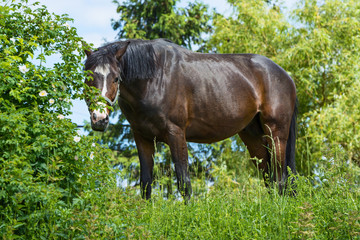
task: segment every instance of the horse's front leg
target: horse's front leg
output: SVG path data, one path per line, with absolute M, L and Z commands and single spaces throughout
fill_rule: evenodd
M 188 151 L 185 136 L 184 130 L 174 125 L 169 132 L 167 140 L 168 145 L 169 145 L 173 162 L 174 162 L 177 180 L 178 188 L 185 201 L 189 200 L 192 192 L 190 178 L 188 170 Z
M 141 136 L 138 134 L 134 133 L 134 138 L 137 146 L 138 154 L 140 162 L 140 183 L 142 195 L 143 198 L 150 199 L 151 195 L 151 187 L 153 176 L 153 169 L 154 163 L 153 156 L 155 151 L 154 142 L 145 139 Z

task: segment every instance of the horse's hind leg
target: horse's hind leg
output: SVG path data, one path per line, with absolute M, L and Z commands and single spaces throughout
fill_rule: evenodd
M 279 185 L 279 190 L 281 194 L 284 186 L 285 186 L 287 178 L 287 174 L 285 160 L 286 154 L 287 138 L 288 140 L 289 131 L 291 116 L 287 117 L 283 116 L 280 118 L 273 118 L 266 115 L 261 115 L 261 120 L 266 137 L 268 147 L 271 154 L 271 167 L 270 172 L 273 180 L 277 181 Z
M 262 128 L 260 122 L 259 117 L 260 116 L 256 115 L 250 124 L 238 134 L 246 146 L 255 165 L 262 173 L 265 181 L 265 185 L 268 186 L 269 169 L 270 163 L 270 155 L 267 148 L 267 141 L 264 136 L 264 132 Z
M 153 175 L 153 169 L 154 163 L 153 156 L 155 152 L 154 142 L 145 139 L 141 136 L 138 134 L 134 133 L 134 138 L 137 146 L 138 154 L 140 162 L 140 182 L 142 194 L 142 197 L 148 199 L 151 197 L 151 187 Z

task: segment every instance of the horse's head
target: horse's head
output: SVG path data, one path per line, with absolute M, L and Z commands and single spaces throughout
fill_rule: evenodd
M 89 108 L 92 129 L 98 131 L 105 131 L 109 123 L 109 117 L 110 111 L 108 106 L 112 106 L 116 103 L 118 95 L 120 94 L 119 87 L 121 78 L 120 76 L 119 61 L 126 50 L 126 45 L 125 47 L 112 51 L 104 49 L 100 49 L 97 51 L 85 51 L 87 58 L 85 64 L 85 71 L 89 71 L 89 78 L 85 79 L 85 84 L 96 88 L 100 90 L 102 98 L 106 100 L 107 104 L 97 101 L 94 102 L 98 105 L 94 109 L 89 107 L 94 101 L 90 101 L 90 99 L 85 99 Z

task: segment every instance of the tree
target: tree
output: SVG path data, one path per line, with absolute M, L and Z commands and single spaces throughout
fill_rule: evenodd
M 71 100 L 82 96 L 82 89 L 87 86 L 82 82 L 86 76 L 83 72 L 81 62 L 83 55 L 82 38 L 77 35 L 76 29 L 69 26 L 70 18 L 49 13 L 45 6 L 38 7 L 37 3 L 29 5 L 27 0 L 4 1 L 0 8 L 0 167 L 0 236 L 5 239 L 50 239 L 59 237 L 70 238 L 87 235 L 84 217 L 81 216 L 87 208 L 91 209 L 94 203 L 101 198 L 109 187 L 116 187 L 116 182 L 109 166 L 110 152 L 96 143 L 97 138 L 78 136 L 76 125 L 66 118 L 70 114 Z M 54 54 L 60 54 L 61 60 L 49 67 L 46 61 Z
M 298 32 L 302 34 L 294 48 L 290 50 L 288 54 L 290 61 L 295 63 L 293 68 L 297 68 L 297 71 L 292 70 L 298 82 L 303 100 L 307 108 L 302 118 L 302 124 L 307 127 L 303 129 L 303 137 L 300 142 L 303 146 L 307 146 L 306 150 L 312 153 L 317 163 L 327 168 L 333 167 L 335 162 L 347 165 L 356 164 L 360 167 L 359 128 L 356 123 L 359 119 L 358 111 L 359 107 L 358 95 L 360 80 L 360 66 L 359 62 L 360 54 L 360 34 L 359 30 L 360 22 L 358 15 L 360 8 L 359 1 L 348 0 L 344 1 L 335 0 L 323 2 L 303 0 L 299 6 L 302 7 L 295 11 L 295 19 L 299 21 L 302 27 L 298 28 Z M 300 156 L 306 156 L 305 151 Z
M 117 11 L 120 15 L 120 19 L 116 21 L 113 18 L 112 23 L 113 29 L 119 31 L 118 36 L 119 39 L 126 38 L 139 38 L 146 39 L 167 38 L 180 45 L 185 46 L 190 49 L 195 45 L 201 45 L 204 41 L 202 36 L 210 31 L 210 27 L 209 23 L 210 19 L 210 15 L 207 13 L 208 9 L 206 5 L 198 2 L 191 3 L 185 8 L 177 8 L 176 5 L 179 0 L 169 0 L 163 1 L 157 0 L 149 1 L 129 0 L 123 3 L 121 3 L 117 0 L 112 1 L 118 6 Z

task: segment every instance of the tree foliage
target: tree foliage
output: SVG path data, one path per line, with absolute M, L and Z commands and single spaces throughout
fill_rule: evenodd
M 112 1 L 117 5 L 117 11 L 120 15 L 120 20 L 112 20 L 113 29 L 118 31 L 118 38 L 139 38 L 146 39 L 167 38 L 180 45 L 185 46 L 190 49 L 196 44 L 199 45 L 204 43 L 203 34 L 208 33 L 210 29 L 209 21 L 210 17 L 207 6 L 202 3 L 195 1 L 194 3 L 189 2 L 187 7 L 183 8 L 175 7 L 179 0 L 168 0 L 162 1 L 158 0 L 150 1 L 129 0 L 123 3 L 116 0 Z
M 291 62 L 295 62 L 299 70 L 294 73 L 294 78 L 298 79 L 299 91 L 304 102 L 308 107 L 302 118 L 303 130 L 303 138 L 300 143 L 310 142 L 310 151 L 317 155 L 315 162 L 329 166 L 333 160 L 359 164 L 359 126 L 351 123 L 360 119 L 357 110 L 360 106 L 357 100 L 360 81 L 359 61 L 360 55 L 360 33 L 359 29 L 360 23 L 359 15 L 360 9 L 360 2 L 351 0 L 343 1 L 333 0 L 323 3 L 308 1 L 302 1 L 299 9 L 295 11 L 297 20 L 304 26 L 298 30 L 304 33 L 288 56 Z

